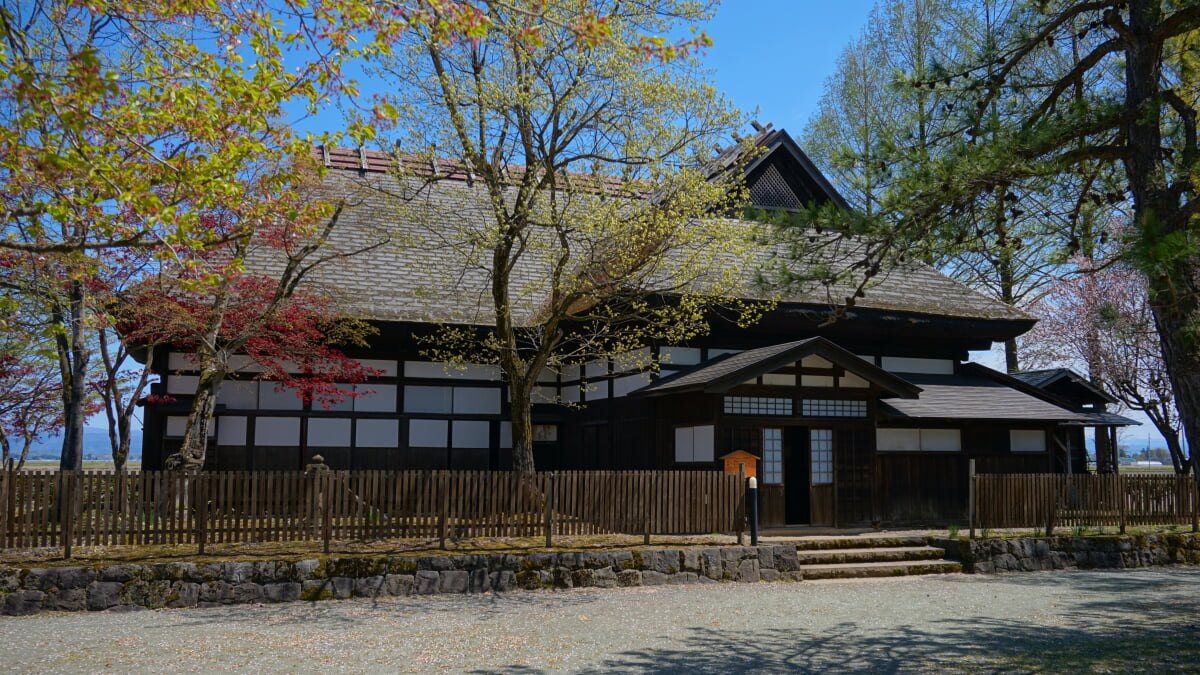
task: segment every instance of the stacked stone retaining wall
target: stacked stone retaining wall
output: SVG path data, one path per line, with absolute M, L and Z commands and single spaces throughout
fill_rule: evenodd
M 564 589 L 576 587 L 623 587 L 671 584 L 800 580 L 799 564 L 794 545 L 710 548 L 397 557 L 255 562 L 128 564 L 90 567 L 0 568 L 0 605 L 4 614 L 19 615 L 43 611 L 128 610 L 352 598 L 373 598 L 419 594 L 504 592 L 516 589 Z
M 987 573 L 1068 569 L 1120 569 L 1182 564 L 1200 565 L 1200 537 L 1193 534 L 1172 534 L 1168 535 L 1137 535 L 1090 537 L 1058 536 L 1022 539 L 987 539 L 965 540 L 935 539 L 932 544 L 947 550 L 947 557 L 961 561 L 966 572 Z

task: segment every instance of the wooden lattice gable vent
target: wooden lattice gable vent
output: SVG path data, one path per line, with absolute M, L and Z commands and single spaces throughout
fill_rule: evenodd
M 764 126 L 754 123 L 757 132 L 752 140 L 755 145 L 764 150 L 744 169 L 751 204 L 759 208 L 798 210 L 813 202 L 822 203 L 830 200 L 843 209 L 850 209 L 846 201 L 785 130 L 772 130 L 770 125 Z

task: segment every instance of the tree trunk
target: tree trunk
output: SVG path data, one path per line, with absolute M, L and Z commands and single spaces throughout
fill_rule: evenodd
M 1187 229 L 1189 223 L 1180 210 L 1180 198 L 1170 188 L 1162 150 L 1162 41 L 1156 36 L 1161 27 L 1163 6 L 1162 0 L 1128 0 L 1129 24 L 1125 36 L 1125 109 L 1129 118 L 1126 127 L 1128 152 L 1123 160 L 1134 202 L 1134 221 L 1142 239 L 1141 249 L 1154 252 L 1171 244 L 1167 238 Z M 1142 260 L 1148 267 L 1149 298 L 1162 347 L 1163 356 L 1189 448 L 1200 439 L 1200 351 L 1195 328 L 1200 317 L 1200 302 L 1197 298 L 1200 261 L 1189 256 L 1174 260 Z
M 15 464 L 15 470 L 19 471 L 22 469 L 26 462 L 34 440 L 33 436 L 26 436 L 24 440 L 21 452 L 19 458 Z
M 118 443 L 116 448 L 113 453 L 114 466 L 117 471 L 123 471 L 125 467 L 131 448 L 131 425 L 129 415 L 123 415 L 118 418 Z
M 227 372 L 227 359 L 224 354 L 218 353 L 202 360 L 203 365 L 198 377 L 197 387 L 188 418 L 183 444 L 180 453 L 180 465 L 174 468 L 185 470 L 199 470 L 203 468 L 207 449 L 209 430 L 216 405 L 219 388 Z
M 1004 341 L 1004 345 L 1006 365 L 1006 372 L 1011 373 L 1015 373 L 1019 371 L 1019 362 L 1017 348 L 1017 342 L 1015 338 L 1010 338 Z
M 1186 456 L 1183 451 L 1179 436 L 1179 434 L 1172 429 L 1166 432 L 1160 429 L 1160 433 L 1162 433 L 1167 444 L 1167 448 L 1172 461 L 1174 470 L 1178 474 L 1187 474 L 1190 470 L 1190 464 Z
M 1116 469 L 1113 448 L 1110 447 L 1110 440 L 1107 427 L 1096 427 L 1094 432 L 1095 436 L 1095 449 L 1098 474 L 1111 474 L 1116 472 Z
M 109 430 L 110 447 L 115 467 L 118 471 L 123 470 L 131 448 L 131 439 L 132 417 L 137 408 L 137 404 L 149 382 L 149 378 L 153 370 L 156 345 L 148 345 L 146 351 L 146 360 L 142 366 L 136 385 L 129 391 L 127 400 L 123 397 L 120 385 L 120 374 L 128 353 L 123 345 L 119 345 L 115 354 L 111 350 L 108 338 L 109 332 L 101 328 L 98 332 L 99 352 L 105 367 L 105 380 L 102 393 Z
M 64 429 L 62 450 L 60 458 L 60 470 L 82 471 L 83 443 L 83 432 L 86 419 L 84 405 L 87 393 L 87 378 L 90 353 L 86 347 L 85 334 L 85 292 L 81 281 L 73 279 L 68 282 L 68 297 L 69 309 L 66 319 L 66 339 L 58 340 L 59 358 L 66 376 L 63 387 L 64 411 Z
M 1190 338 L 1196 318 L 1200 315 L 1196 310 L 1196 299 L 1194 295 L 1181 299 L 1177 307 L 1153 305 L 1156 325 L 1162 345 L 1164 359 L 1170 379 L 1175 400 L 1181 419 L 1189 451 L 1195 456 L 1195 444 L 1200 437 L 1200 360 L 1196 354 L 1196 346 Z
M 522 475 L 532 475 L 535 471 L 532 441 L 532 424 L 530 387 L 526 382 L 515 383 L 510 381 L 511 402 L 513 470 Z
M 1178 429 L 1173 425 L 1170 410 L 1165 409 L 1166 406 L 1175 407 L 1174 401 L 1151 401 L 1139 396 L 1136 400 L 1136 405 L 1132 405 L 1133 401 L 1126 401 L 1133 410 L 1140 410 L 1145 414 L 1155 428 L 1165 440 L 1170 458 L 1174 469 L 1177 474 L 1187 474 L 1190 470 L 1188 460 L 1183 450 Z

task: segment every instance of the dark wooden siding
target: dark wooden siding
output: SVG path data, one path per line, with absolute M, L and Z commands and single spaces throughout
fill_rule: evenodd
M 876 499 L 882 508 L 881 518 L 888 521 L 965 522 L 968 485 L 968 460 L 976 459 L 976 473 L 1038 473 L 1047 471 L 1048 455 L 1041 453 L 1010 453 L 982 454 L 921 452 L 884 452 L 877 454 Z
M 835 516 L 838 525 L 862 523 L 875 520 L 873 501 L 873 483 L 875 448 L 874 429 L 862 427 L 848 427 L 835 430 L 834 437 L 835 447 L 834 451 L 837 512 Z
M 760 527 L 780 527 L 786 525 L 785 487 L 781 485 L 765 485 L 760 488 Z

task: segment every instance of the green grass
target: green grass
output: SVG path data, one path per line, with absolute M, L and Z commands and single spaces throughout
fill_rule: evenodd
M 1168 464 L 1163 466 L 1121 466 L 1119 470 L 1121 474 L 1174 474 L 1174 469 L 1172 465 Z

